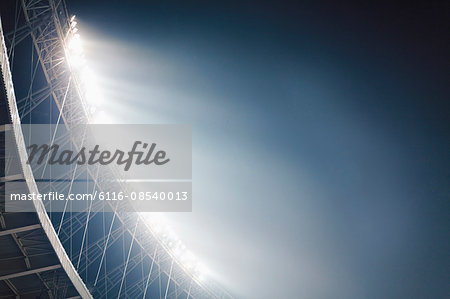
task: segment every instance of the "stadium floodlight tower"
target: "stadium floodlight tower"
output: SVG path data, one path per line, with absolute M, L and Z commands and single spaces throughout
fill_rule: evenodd
M 231 298 L 229 294 L 210 279 L 205 279 L 204 271 L 177 236 L 154 218 L 137 212 L 129 213 L 117 209 L 112 213 L 101 213 L 90 204 L 81 212 L 64 211 L 56 213 L 50 211 L 39 201 L 35 201 L 33 213 L 15 213 L 0 211 L 0 272 L 0 296 L 57 298 Z M 1 132 L 3 139 L 5 132 L 13 132 L 20 161 L 12 161 L 1 151 L 1 189 L 3 198 L 5 183 L 20 180 L 25 181 L 30 193 L 38 191 L 32 168 L 25 163 L 27 156 L 21 124 L 48 123 L 63 125 L 68 129 L 78 124 L 91 123 L 98 109 L 98 101 L 101 97 L 93 82 L 96 78 L 83 62 L 82 45 L 75 17 L 69 14 L 64 0 L 18 0 L 12 5 L 1 6 L 3 28 L 0 27 L 0 60 L 3 85 L 0 98 Z M 94 187 L 103 190 L 123 187 L 104 183 L 118 178 L 113 170 L 99 174 L 84 170 L 71 169 L 71 177 L 86 177 L 95 182 Z M 5 168 L 9 168 L 11 163 L 19 163 L 20 173 L 6 177 Z M 73 138 L 73 147 L 78 146 Z

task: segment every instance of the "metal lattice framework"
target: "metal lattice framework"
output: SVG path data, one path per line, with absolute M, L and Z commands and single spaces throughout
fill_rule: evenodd
M 203 282 L 175 257 L 168 243 L 149 226 L 138 213 L 121 212 L 120 205 L 113 213 L 94 212 L 100 210 L 88 204 L 84 212 L 73 212 L 53 213 L 40 202 L 35 202 L 35 212 L 25 222 L 24 213 L 0 212 L 0 242 L 10 242 L 17 251 L 18 258 L 24 260 L 23 271 L 3 275 L 0 270 L 0 297 L 2 282 L 9 293 L 16 296 L 39 293 L 41 297 L 56 298 L 76 297 L 89 298 L 230 298 L 231 296 L 211 281 Z M 22 122 L 32 123 L 34 115 L 48 111 L 49 122 L 66 126 L 70 130 L 73 125 L 89 123 L 90 116 L 80 80 L 67 61 L 67 41 L 72 32 L 69 15 L 64 0 L 17 0 L 13 27 L 8 34 L 1 33 L 2 38 L 1 57 L 2 77 L 5 87 L 1 105 L 2 113 L 2 132 L 12 130 L 16 139 L 18 154 L 23 162 L 27 159 L 21 126 Z M 74 167 L 68 175 L 73 179 L 88 178 L 95 182 L 91 187 L 100 190 L 119 190 L 125 187 L 117 182 L 114 169 L 102 173 Z M 28 75 L 31 81 L 27 90 L 21 89 L 23 96 L 17 100 L 13 85 L 14 63 L 24 51 L 18 49 L 32 46 Z M 25 180 L 30 191 L 38 191 L 30 165 L 21 162 L 22 172 L 14 176 L 2 176 L 1 183 L 17 180 Z M 21 286 L 18 278 L 30 277 L 39 280 L 38 289 L 27 290 Z M 80 136 L 69 136 L 75 148 L 80 145 Z M 7 169 L 12 162 L 2 153 L 2 163 Z M 9 258 L 3 258 L 0 251 L 0 269 L 2 262 L 8 263 Z M 37 268 L 38 263 L 55 263 Z M 61 188 L 71 188 L 66 182 Z M 51 256 L 44 260 L 42 256 Z

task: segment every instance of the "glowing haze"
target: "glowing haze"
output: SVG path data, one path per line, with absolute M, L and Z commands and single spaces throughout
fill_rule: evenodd
M 116 123 L 188 123 L 193 125 L 193 213 L 163 215 L 165 225 L 175 231 L 180 244 L 208 268 L 206 279 L 215 279 L 239 298 L 436 298 L 447 292 L 441 278 L 448 269 L 448 259 L 444 253 L 450 251 L 439 228 L 449 226 L 444 213 L 449 207 L 443 197 L 448 194 L 441 165 L 448 165 L 448 139 L 443 138 L 448 121 L 448 103 L 439 100 L 446 89 L 443 80 L 432 80 L 444 74 L 442 63 L 437 39 L 408 34 L 402 23 L 420 32 L 428 30 L 427 25 L 407 16 L 417 10 L 402 7 L 402 15 L 395 6 L 385 11 L 361 7 L 345 9 L 341 6 L 319 7 L 305 5 L 301 7 L 240 4 L 179 5 L 134 3 L 129 5 L 100 1 L 96 4 L 80 1 L 71 8 L 77 15 L 86 60 L 96 72 L 103 97 L 102 112 Z M 423 56 L 434 57 L 427 64 L 420 62 Z M 447 248 L 440 251 L 433 244 Z M 434 104 L 424 105 L 427 98 Z

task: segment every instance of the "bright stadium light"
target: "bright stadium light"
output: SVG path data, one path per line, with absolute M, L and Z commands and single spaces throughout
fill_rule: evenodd
M 98 87 L 97 77 L 93 72 L 93 71 L 86 67 L 81 71 L 83 81 L 82 81 L 85 94 L 85 99 L 88 104 L 92 107 L 98 108 L 97 107 L 101 106 L 103 99 L 102 95 Z
M 71 54 L 76 54 L 81 55 L 82 51 L 82 43 L 80 35 L 81 34 L 75 33 L 70 39 L 68 43 L 68 48 Z
M 83 56 L 81 55 L 71 55 L 69 60 L 70 62 L 71 67 L 74 69 L 80 69 L 85 65 L 85 61 Z
M 76 80 L 80 86 L 80 91 L 82 99 L 86 104 L 88 113 L 91 114 L 93 123 L 111 123 L 105 112 L 99 109 L 103 101 L 103 97 L 98 87 L 98 82 L 97 77 L 91 69 L 87 67 L 84 55 L 82 39 L 78 32 L 77 23 L 73 15 L 70 20 L 70 30 L 67 37 L 67 41 L 66 56 L 69 64 L 77 78 Z
M 84 54 L 82 38 L 78 32 L 77 23 L 73 15 L 70 20 L 70 29 L 67 37 L 66 48 L 66 57 L 73 74 L 75 75 L 75 81 L 79 88 L 80 95 L 83 102 L 86 106 L 90 122 L 96 124 L 106 124 L 111 123 L 111 119 L 102 108 L 103 96 L 99 88 L 98 77 L 92 69 L 87 66 Z M 208 273 L 206 267 L 199 263 L 198 259 L 194 255 L 179 238 L 172 228 L 168 225 L 162 213 L 138 213 L 152 233 L 156 239 L 158 239 L 175 261 L 195 280 L 200 282 L 204 281 Z
M 85 63 L 85 62 L 80 35 L 78 33 L 70 35 L 67 44 L 67 48 L 66 55 L 70 64 L 73 69 L 79 69 L 83 67 Z
M 193 253 L 187 249 L 185 245 L 165 222 L 164 218 L 155 213 L 139 213 L 139 215 L 154 234 L 158 238 L 167 246 L 169 252 L 172 254 L 173 258 L 177 260 L 193 278 L 201 282 L 205 280 L 208 274 L 208 271 L 206 267 L 200 263 Z
M 194 276 L 200 281 L 204 281 L 208 273 L 208 271 L 206 267 L 204 265 L 197 263 L 194 270 Z

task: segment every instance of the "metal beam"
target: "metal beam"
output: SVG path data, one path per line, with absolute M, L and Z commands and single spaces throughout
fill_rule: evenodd
M 6 91 L 8 105 L 15 139 L 18 151 L 21 158 L 21 164 L 23 172 L 28 188 L 31 193 L 39 193 L 30 165 L 25 164 L 27 155 L 25 145 L 23 134 L 21 128 L 21 123 L 18 111 L 12 78 L 6 46 L 3 35 L 3 30 L 0 21 L 0 64 Z M 42 202 L 34 200 L 33 204 L 43 229 L 53 248 L 64 270 L 77 291 L 84 298 L 92 298 L 92 296 L 79 275 L 74 268 L 57 236 L 52 223 L 48 215 Z M 27 22 L 30 24 L 30 19 L 27 14 L 25 0 L 21 0 Z M 32 34 L 33 38 L 35 42 L 35 36 Z M 43 282 L 49 290 L 44 280 Z M 52 297 L 50 292 L 49 297 Z
M 15 174 L 17 175 L 13 175 L 2 177 L 0 177 L 0 181 L 1 183 L 6 182 L 18 180 L 23 180 L 24 178 L 25 177 L 21 174 Z
M 29 275 L 47 271 L 53 270 L 61 268 L 61 265 L 57 264 L 59 265 L 54 265 L 40 268 L 24 271 L 10 274 L 2 276 L 0 276 L 0 281 L 11 279 L 15 278 Z
M 5 280 L 5 282 L 10 289 L 12 290 L 16 297 L 16 299 L 19 295 L 19 292 L 12 282 L 8 280 Z
M 3 236 L 11 234 L 19 233 L 31 230 L 33 230 L 41 228 L 41 225 L 39 224 L 33 224 L 35 225 L 31 225 L 17 228 L 0 231 L 0 236 Z

